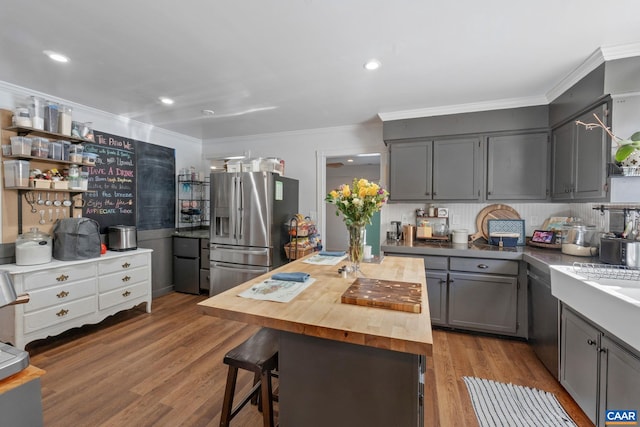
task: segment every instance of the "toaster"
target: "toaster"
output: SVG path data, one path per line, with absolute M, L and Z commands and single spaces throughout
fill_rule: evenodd
M 600 252 L 599 258 L 601 262 L 608 264 L 626 266 L 630 268 L 640 268 L 640 242 L 632 240 L 612 237 L 601 237 Z
M 114 251 L 124 251 L 137 249 L 137 234 L 135 226 L 120 225 L 108 226 L 108 249 Z

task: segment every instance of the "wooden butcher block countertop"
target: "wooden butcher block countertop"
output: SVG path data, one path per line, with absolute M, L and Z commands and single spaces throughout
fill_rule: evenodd
M 309 255 L 199 303 L 203 313 L 218 317 L 305 335 L 396 351 L 428 356 L 432 354 L 432 334 L 426 286 L 424 261 L 420 258 L 386 256 L 380 264 L 361 264 L 362 277 L 400 282 L 418 282 L 421 286 L 422 309 L 420 313 L 416 313 L 342 303 L 341 297 L 354 281 L 353 277 L 345 279 L 338 274 L 338 267 L 347 263 L 342 262 L 336 266 L 324 266 L 308 264 L 303 262 Z M 277 272 L 305 272 L 310 274 L 316 281 L 288 303 L 283 303 L 239 297 L 239 293 L 269 278 Z

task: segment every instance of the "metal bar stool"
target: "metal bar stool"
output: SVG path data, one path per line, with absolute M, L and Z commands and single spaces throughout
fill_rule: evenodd
M 276 331 L 267 328 L 263 328 L 248 339 L 227 353 L 222 361 L 229 366 L 220 422 L 220 427 L 228 427 L 230 422 L 250 400 L 262 407 L 264 427 L 274 427 L 273 406 L 274 396 L 273 396 L 271 379 L 274 375 L 272 371 L 276 370 L 278 366 L 278 336 Z M 234 409 L 233 402 L 236 384 L 238 369 L 243 369 L 254 372 L 254 385 L 250 391 Z

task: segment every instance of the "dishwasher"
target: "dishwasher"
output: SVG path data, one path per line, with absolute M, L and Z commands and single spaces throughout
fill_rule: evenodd
M 559 379 L 559 303 L 557 298 L 552 295 L 549 270 L 545 272 L 530 266 L 527 272 L 529 293 L 529 341 L 536 355 L 555 378 Z
M 173 273 L 174 291 L 195 294 L 200 294 L 200 239 L 174 236 L 173 239 Z

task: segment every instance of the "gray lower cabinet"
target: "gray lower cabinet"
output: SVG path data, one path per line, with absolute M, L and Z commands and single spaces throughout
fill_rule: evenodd
M 490 136 L 487 140 L 487 187 L 486 200 L 545 200 L 548 196 L 548 151 L 549 139 L 547 131 L 537 133 L 519 134 L 500 136 Z
M 173 268 L 174 290 L 180 292 L 195 294 L 200 294 L 200 239 L 196 238 L 183 237 L 173 236 Z
M 200 266 L 199 283 L 200 291 L 208 295 L 210 287 L 210 259 L 209 255 L 210 251 L 210 239 L 202 238 L 204 239 L 200 239 Z
M 410 256 L 423 258 L 425 264 L 430 315 L 432 325 L 467 330 L 515 336 L 523 336 L 524 332 L 519 327 L 519 315 L 527 315 L 521 313 L 519 301 L 525 297 L 520 293 L 519 278 L 519 261 L 508 260 L 420 255 L 414 255 L 386 252 L 390 256 Z
M 553 200 L 602 200 L 607 198 L 607 164 L 609 157 L 610 144 L 607 134 L 600 128 L 588 130 L 583 126 L 576 125 L 575 119 L 589 124 L 595 122 L 594 113 L 609 126 L 608 104 L 604 103 L 594 108 L 552 131 L 551 145 L 552 173 L 551 196 Z
M 517 304 L 518 282 L 517 277 L 501 276 L 495 275 L 449 272 L 448 324 L 453 327 L 488 332 L 493 332 L 503 334 L 514 334 L 517 330 Z
M 605 426 L 607 410 L 638 410 L 640 406 L 640 354 L 599 328 L 573 311 L 562 303 L 561 314 L 561 342 L 560 382 L 596 426 Z

